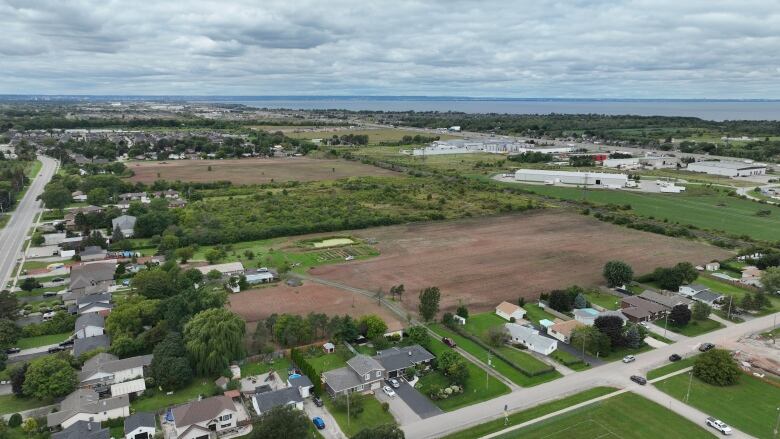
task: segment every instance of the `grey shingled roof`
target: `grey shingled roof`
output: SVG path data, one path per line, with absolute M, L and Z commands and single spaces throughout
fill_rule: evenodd
M 116 267 L 114 262 L 100 262 L 98 263 L 84 264 L 72 267 L 70 275 L 70 288 L 75 289 L 82 288 L 102 282 L 108 281 L 113 279 Z
M 195 401 L 175 407 L 172 411 L 176 427 L 179 428 L 206 421 L 213 419 L 224 410 L 228 410 L 232 412 L 236 411 L 235 406 L 231 398 L 224 396 L 216 396 L 204 399 L 199 401 Z
M 695 300 L 703 302 L 711 303 L 717 300 L 722 297 L 722 295 L 708 291 L 702 291 L 691 297 Z
M 119 359 L 111 354 L 101 353 L 86 362 L 82 368 L 82 370 L 79 374 L 80 381 L 84 381 L 94 374 L 99 372 L 112 374 L 121 371 L 141 367 L 145 367 L 150 365 L 154 355 L 146 355 L 131 357 L 123 359 Z
M 75 331 L 79 331 L 87 327 L 92 326 L 99 327 L 103 328 L 105 324 L 105 319 L 102 315 L 95 313 L 87 313 L 79 316 L 75 323 Z
M 75 339 L 73 349 L 73 355 L 78 358 L 81 354 L 100 348 L 108 348 L 110 345 L 110 339 L 106 334 L 97 336 L 78 339 Z
M 374 357 L 387 371 L 395 371 L 407 368 L 414 365 L 432 360 L 435 356 L 419 345 L 413 345 L 401 348 L 395 347 L 378 352 Z
M 677 295 L 669 296 L 662 294 L 650 290 L 646 290 L 637 297 L 654 302 L 660 304 L 668 308 L 672 308 L 677 305 L 681 304 L 688 305 L 691 303 L 691 300 L 681 296 Z
M 60 404 L 60 411 L 47 414 L 47 423 L 49 427 L 58 425 L 79 413 L 94 414 L 111 410 L 122 407 L 129 406 L 129 399 L 128 395 L 123 395 L 116 397 L 103 399 L 99 399 L 98 393 L 91 389 L 78 389 L 67 396 Z
M 256 394 L 254 397 L 256 405 L 260 413 L 264 413 L 276 407 L 291 403 L 303 402 L 303 399 L 299 392 L 298 387 L 289 387 L 283 389 Z
M 156 428 L 156 422 L 155 417 L 153 413 L 145 412 L 138 412 L 131 415 L 125 419 L 124 424 L 124 431 L 126 435 L 140 427 L 145 427 Z
M 378 361 L 371 357 L 362 354 L 358 354 L 346 362 L 348 366 L 361 376 L 378 370 L 384 371 L 384 368 Z
M 323 373 L 324 382 L 335 392 L 337 393 L 357 386 L 363 384 L 361 377 L 356 374 L 353 370 L 347 367 L 344 367 L 328 371 Z
M 77 299 L 77 305 L 84 305 L 92 303 L 101 302 L 111 302 L 113 296 L 109 293 L 105 292 L 104 293 L 92 294 L 85 295 Z
M 76 422 L 67 428 L 51 435 L 51 439 L 110 439 L 110 430 L 107 428 L 102 428 L 100 422 L 90 422 L 81 420 Z

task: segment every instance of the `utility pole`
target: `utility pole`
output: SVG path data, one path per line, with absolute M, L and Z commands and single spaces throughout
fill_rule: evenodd
M 727 319 L 730 320 L 730 313 L 732 304 L 733 296 L 730 295 L 729 298 L 729 304 L 727 314 Z
M 693 371 L 689 371 L 689 380 L 688 387 L 685 398 L 684 402 L 687 404 L 688 403 L 691 389 L 692 381 Z
M 492 367 L 491 364 L 491 353 L 492 352 L 488 351 L 487 364 L 488 367 Z M 487 368 L 486 370 L 486 390 L 488 389 L 489 383 L 489 374 Z
M 669 311 L 666 311 L 665 314 L 665 320 L 664 333 L 664 337 L 668 336 L 667 335 L 668 319 Z
M 347 391 L 347 406 L 348 422 L 348 426 L 350 426 L 350 399 L 349 395 L 350 395 L 349 391 Z
M 780 429 L 780 407 L 777 407 L 777 410 L 778 414 L 777 419 L 774 430 L 773 431 L 773 439 L 777 439 L 778 437 L 778 433 Z

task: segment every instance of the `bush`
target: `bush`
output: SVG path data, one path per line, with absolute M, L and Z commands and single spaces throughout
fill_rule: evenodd
M 11 428 L 16 428 L 22 425 L 22 417 L 19 413 L 15 413 L 9 418 L 8 425 Z
M 722 349 L 713 349 L 698 356 L 694 364 L 693 369 L 693 375 L 706 383 L 717 386 L 726 386 L 736 384 L 742 372 L 736 362 L 731 356 L 730 352 Z
M 382 402 L 381 405 L 382 409 L 384 412 L 388 412 L 389 410 L 389 403 L 387 402 Z

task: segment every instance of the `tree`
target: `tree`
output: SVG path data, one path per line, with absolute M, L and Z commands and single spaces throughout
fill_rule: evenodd
M 616 348 L 624 345 L 623 332 L 624 321 L 620 317 L 613 315 L 608 315 L 606 316 L 600 316 L 595 319 L 594 323 L 594 327 L 609 337 L 611 347 Z
M 687 262 L 680 262 L 672 268 L 682 281 L 684 283 L 689 283 L 694 282 L 698 278 L 699 274 L 695 267 L 691 263 Z
M 210 280 L 216 280 L 221 279 L 222 275 L 222 273 L 215 269 L 211 269 L 206 275 L 206 277 Z
M 156 385 L 168 390 L 176 390 L 185 387 L 192 379 L 192 371 L 182 339 L 178 333 L 173 332 L 167 334 L 164 339 L 155 346 L 152 361 L 150 367 L 151 374 L 155 381 Z
M 40 198 L 45 204 L 47 208 L 54 209 L 64 209 L 71 201 L 71 192 L 66 188 L 60 184 L 54 183 L 49 183 Z
M 570 295 L 564 291 L 560 290 L 553 290 L 549 295 L 548 303 L 551 308 L 555 310 L 563 313 L 570 312 L 572 308 L 573 301 Z
M 453 314 L 449 312 L 445 312 L 442 316 L 441 320 L 444 325 L 450 327 L 454 324 L 454 318 Z
M 215 264 L 226 256 L 225 251 L 215 247 L 211 249 L 206 252 L 205 256 L 207 260 L 210 264 Z
M 678 327 L 682 327 L 688 324 L 691 319 L 692 313 L 688 306 L 680 304 L 673 307 L 669 314 L 669 321 L 674 325 Z
M 456 315 L 457 315 L 464 318 L 464 319 L 468 319 L 469 315 L 469 312 L 466 306 L 462 304 L 460 304 L 457 309 L 456 311 Z
M 122 233 L 121 229 L 118 225 L 113 229 L 111 239 L 112 243 L 117 243 L 122 242 L 125 238 L 124 234 Z
M 180 261 L 183 264 L 193 257 L 194 253 L 194 251 L 193 247 L 189 246 L 185 247 L 183 247 L 176 250 L 176 256 Z
M 761 277 L 761 282 L 765 291 L 770 294 L 778 294 L 780 291 L 780 267 L 768 267 L 764 272 Z
M 107 204 L 109 200 L 109 195 L 108 190 L 102 187 L 98 187 L 93 189 L 87 193 L 87 202 L 92 205 L 101 206 Z
M 382 336 L 387 332 L 387 325 L 381 318 L 374 314 L 369 314 L 361 317 L 360 321 L 359 326 L 365 328 L 365 337 L 369 339 L 373 339 L 377 337 Z
M 404 432 L 398 426 L 391 424 L 386 424 L 375 427 L 363 429 L 351 438 L 353 439 L 405 439 Z
M 232 360 L 237 360 L 244 355 L 243 342 L 245 331 L 245 323 L 241 318 L 224 308 L 215 308 L 203 311 L 197 314 L 186 324 L 184 332 L 184 341 L 192 363 L 196 365 L 196 372 L 202 375 L 215 374 L 225 369 Z
M 126 358 L 142 354 L 145 347 L 141 339 L 130 337 L 126 335 L 121 335 L 113 338 L 109 350 L 110 353 L 120 358 Z
M 0 291 L 0 318 L 4 318 L 12 320 L 16 319 L 18 315 L 17 311 L 18 303 L 18 299 L 16 295 L 6 290 L 2 290 L 4 291 Z
M 309 425 L 310 421 L 304 412 L 296 409 L 289 405 L 282 405 L 265 412 L 253 426 L 252 439 L 296 439 L 310 436 L 309 429 Z
M 625 340 L 625 345 L 631 348 L 636 349 L 640 348 L 643 343 L 643 338 L 639 329 L 637 325 L 631 325 L 625 333 L 624 342 Z
M 612 288 L 630 283 L 633 279 L 633 270 L 631 266 L 622 261 L 617 260 L 613 260 L 606 263 L 603 269 L 603 276 L 607 282 L 608 287 Z
M 160 305 L 160 300 L 155 300 L 147 299 L 142 296 L 132 296 L 118 303 L 113 309 L 106 319 L 105 324 L 106 330 L 112 334 L 115 339 L 124 336 L 131 338 L 135 338 L 143 329 L 143 327 L 152 325 L 156 322 Z
M 578 293 L 575 297 L 574 301 L 574 305 L 573 305 L 575 309 L 580 309 L 587 308 L 588 306 L 587 300 L 585 297 L 582 293 Z
M 693 371 L 694 376 L 709 384 L 719 386 L 726 386 L 736 384 L 741 374 L 740 368 L 732 357 L 729 351 L 720 349 L 712 349 L 698 356 L 694 362 Z
M 428 287 L 421 291 L 419 295 L 419 312 L 421 316 L 425 321 L 429 321 L 433 320 L 438 312 L 440 299 L 441 295 L 438 287 Z
M 29 436 L 37 432 L 39 426 L 37 421 L 34 417 L 29 417 L 23 421 L 21 428 L 25 433 Z
M 12 391 L 15 396 L 20 397 L 24 395 L 23 388 L 24 383 L 26 376 L 27 369 L 29 368 L 29 363 L 25 363 L 19 367 L 12 370 L 10 374 L 11 378 Z
M 32 277 L 28 277 L 23 280 L 20 285 L 21 290 L 28 291 L 28 292 L 40 287 L 41 285 L 37 280 L 37 279 Z
M 447 350 L 437 357 L 438 369 L 453 382 L 460 385 L 464 384 L 468 377 L 468 368 L 463 357 L 453 350 Z
M 21 329 L 11 320 L 4 318 L 0 319 L 0 351 L 12 346 L 17 342 L 20 337 L 21 333 Z
M 603 353 L 609 353 L 610 351 L 611 342 L 609 337 L 594 327 L 585 326 L 585 327 L 576 328 L 572 331 L 571 342 L 570 344 L 577 349 L 583 349 L 592 354 Z
M 509 339 L 509 334 L 504 326 L 498 326 L 489 328 L 485 336 L 486 342 L 490 345 L 494 347 L 500 347 L 504 345 Z
M 70 393 L 75 389 L 77 381 L 75 371 L 67 361 L 59 357 L 51 356 L 45 356 L 40 358 L 33 360 L 27 370 L 23 387 L 23 391 L 25 395 L 34 397 L 40 399 L 49 399 L 64 396 Z
M 8 426 L 12 428 L 16 428 L 22 425 L 23 419 L 20 413 L 14 413 L 10 418 L 8 422 Z
M 430 335 L 426 328 L 423 326 L 411 326 L 407 331 L 408 337 L 410 342 L 414 344 L 418 344 L 423 347 L 427 349 L 430 345 L 431 340 Z
M 390 288 L 390 292 L 394 300 L 398 295 L 398 300 L 401 300 L 403 294 L 405 290 L 405 288 L 403 284 L 399 284 L 401 285 L 395 285 Z
M 707 319 L 711 313 L 712 309 L 709 305 L 705 304 L 706 303 L 696 301 L 693 305 L 692 310 L 692 318 L 697 321 L 702 321 Z
M 131 285 L 134 291 L 143 296 L 150 299 L 161 299 L 175 295 L 177 292 L 172 276 L 167 272 L 159 268 L 155 269 L 142 271 L 136 274 Z

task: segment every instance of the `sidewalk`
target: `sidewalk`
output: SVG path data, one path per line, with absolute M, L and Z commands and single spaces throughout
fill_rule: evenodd
M 709 318 L 722 324 L 726 326 L 731 326 L 735 325 L 735 323 L 720 317 L 714 313 L 711 313 L 709 317 Z

